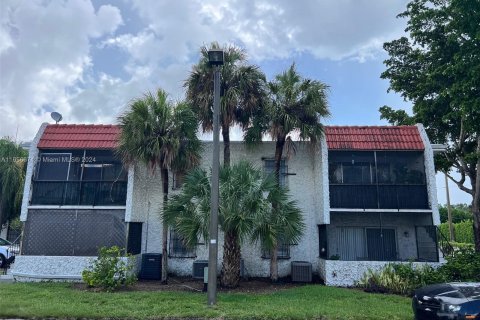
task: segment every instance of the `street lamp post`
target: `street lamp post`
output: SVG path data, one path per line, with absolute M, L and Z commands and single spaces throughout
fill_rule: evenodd
M 224 54 L 223 50 L 217 49 L 208 51 L 209 64 L 214 67 L 214 93 L 213 116 L 213 161 L 212 165 L 211 192 L 211 210 L 209 232 L 210 237 L 209 242 L 208 282 L 207 292 L 208 298 L 208 305 L 212 306 L 216 304 L 217 285 L 217 271 L 218 249 L 218 219 L 219 197 L 219 169 L 220 165 L 219 160 L 219 124 L 220 102 L 220 69 L 224 61 Z

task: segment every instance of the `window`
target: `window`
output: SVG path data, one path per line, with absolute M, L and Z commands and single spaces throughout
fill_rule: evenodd
M 342 163 L 344 176 L 343 177 L 343 183 L 348 184 L 371 184 L 373 179 L 372 178 L 372 172 L 370 163 L 358 162 L 354 163 Z
M 425 209 L 429 208 L 427 189 L 425 182 L 424 157 L 423 152 L 411 151 L 329 151 L 328 159 L 329 165 L 330 207 L 335 208 L 390 209 Z
M 71 153 L 41 153 L 39 159 L 37 176 L 37 180 L 66 181 L 68 178 L 71 161 Z
M 176 171 L 173 174 L 173 182 L 172 189 L 175 190 L 180 189 L 182 186 L 184 182 L 186 174 L 184 173 L 186 172 Z
M 341 260 L 351 261 L 362 260 L 366 260 L 367 256 L 366 249 L 364 228 L 358 227 L 342 227 L 337 229 L 337 235 L 338 255 Z
M 338 254 L 341 260 L 352 261 L 364 260 L 373 261 L 397 261 L 396 236 L 395 229 L 391 228 L 375 228 L 353 227 L 341 227 L 337 229 L 337 236 Z
M 280 172 L 279 174 L 280 186 L 285 186 L 286 184 L 286 176 L 288 172 L 288 166 L 287 168 L 285 159 L 282 159 L 280 165 Z M 275 172 L 275 160 L 273 159 L 264 159 L 264 171 L 267 175 L 276 173 Z
M 375 182 L 375 161 L 373 152 L 334 152 L 329 152 L 329 180 L 330 184 L 371 184 Z
M 33 182 L 31 204 L 37 205 L 125 205 L 127 185 L 127 173 L 119 159 L 117 159 L 111 150 L 73 150 L 53 150 L 41 153 L 37 165 L 35 178 Z
M 188 248 L 184 243 L 183 239 L 174 229 L 170 229 L 169 255 L 170 257 L 185 258 L 195 258 L 196 256 L 195 249 L 193 248 Z
M 398 184 L 402 185 L 421 184 L 425 184 L 425 179 L 424 160 L 422 152 L 383 152 L 377 151 L 376 154 L 379 179 L 379 184 Z
M 392 261 L 397 260 L 396 240 L 395 229 L 383 228 L 366 228 L 366 236 L 368 252 L 368 260 L 377 261 Z
M 290 259 L 290 246 L 287 242 L 286 244 L 282 239 L 279 239 L 279 242 L 277 250 L 277 258 L 280 259 Z M 271 252 L 268 252 L 270 251 L 264 249 L 263 251 L 262 249 L 262 258 L 269 259 L 271 258 Z

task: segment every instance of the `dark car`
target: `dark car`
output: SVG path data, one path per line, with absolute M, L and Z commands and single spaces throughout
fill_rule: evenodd
M 480 319 L 480 283 L 466 283 L 459 282 L 455 283 L 445 283 L 426 286 L 416 290 L 412 302 L 412 307 L 416 319 Z

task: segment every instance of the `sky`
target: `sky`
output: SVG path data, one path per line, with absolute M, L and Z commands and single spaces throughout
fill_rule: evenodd
M 270 80 L 295 62 L 299 72 L 305 77 L 322 81 L 330 86 L 329 103 L 332 116 L 324 121 L 327 125 L 386 125 L 385 121 L 380 120 L 378 109 L 384 105 L 411 111 L 411 105 L 394 92 L 387 92 L 389 82 L 380 78 L 386 54 L 382 48 L 383 43 L 404 36 L 405 21 L 395 17 L 406 8 L 407 0 L 306 0 L 302 1 L 278 0 L 179 0 L 175 1 L 153 0 L 0 0 L 0 137 L 9 136 L 18 141 L 32 140 L 41 122 L 53 122 L 49 114 L 55 110 L 63 115 L 63 123 L 115 123 L 117 117 L 128 105 L 131 100 L 147 92 L 163 87 L 175 101 L 184 97 L 183 82 L 199 58 L 199 48 L 214 41 L 224 44 L 234 44 L 245 49 L 250 63 L 258 65 Z M 469 196 L 450 183 L 452 203 L 470 202 Z M 439 201 L 445 203 L 444 179 L 439 175 L 437 182 Z

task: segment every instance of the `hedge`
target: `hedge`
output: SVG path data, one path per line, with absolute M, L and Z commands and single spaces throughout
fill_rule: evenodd
M 473 225 L 473 221 L 469 220 L 466 220 L 458 223 L 454 223 L 455 242 L 462 243 L 474 243 Z M 441 232 L 450 240 L 449 228 L 448 223 L 441 223 L 440 228 Z

